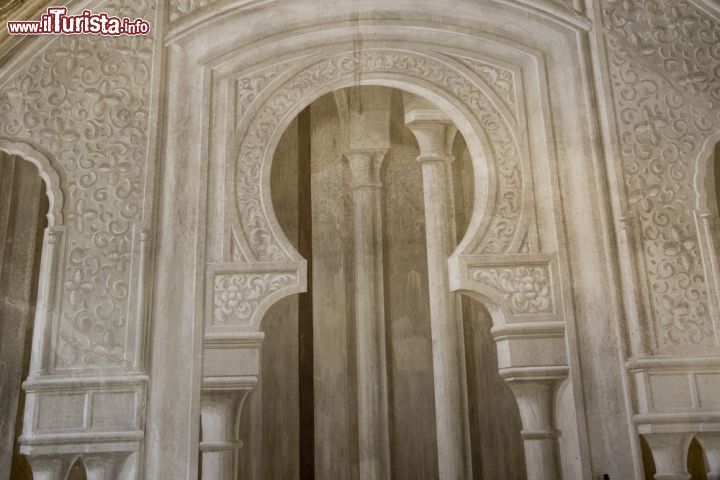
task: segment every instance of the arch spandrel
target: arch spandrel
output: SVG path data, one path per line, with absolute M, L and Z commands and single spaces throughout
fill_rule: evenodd
M 494 327 L 501 328 L 513 324 L 552 322 L 564 322 L 564 316 L 559 287 L 559 276 L 557 261 L 554 255 L 535 254 L 496 255 L 464 255 L 452 257 L 449 262 L 451 290 L 467 294 L 481 301 L 491 313 Z

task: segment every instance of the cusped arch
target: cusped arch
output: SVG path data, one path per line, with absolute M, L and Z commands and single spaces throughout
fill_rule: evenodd
M 29 144 L 22 142 L 18 142 L 0 138 L 0 152 L 15 156 L 31 163 L 38 169 L 39 175 L 45 183 L 46 189 L 46 193 L 49 199 L 49 208 L 47 216 L 49 227 L 59 227 L 63 225 L 63 208 L 64 198 L 61 187 L 60 176 L 47 156 L 37 150 Z
M 302 69 L 270 82 L 269 86 L 256 94 L 237 127 L 232 155 L 238 159 L 234 169 L 228 169 L 235 178 L 230 182 L 235 190 L 235 213 L 232 220 L 244 258 L 254 261 L 299 261 L 300 257 L 284 236 L 277 222 L 270 197 L 269 176 L 273 153 L 287 125 L 305 107 L 323 94 L 353 85 L 381 85 L 398 88 L 425 97 L 443 109 L 464 136 L 473 159 L 476 189 L 475 206 L 468 231 L 460 249 L 477 249 L 484 253 L 507 253 L 517 249 L 527 227 L 524 196 L 526 172 L 516 132 L 482 87 L 482 80 L 438 57 L 425 52 L 368 46 L 362 50 L 346 50 L 308 62 Z

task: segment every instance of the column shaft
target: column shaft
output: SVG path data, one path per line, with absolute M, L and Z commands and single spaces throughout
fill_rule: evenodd
M 201 402 L 201 413 L 202 439 L 200 445 L 202 468 L 202 480 L 223 480 L 237 477 L 237 461 L 240 444 L 238 439 L 237 422 L 243 401 L 249 390 L 230 390 L 224 391 L 203 392 Z
M 557 438 L 559 434 L 553 425 L 553 417 L 555 384 L 558 379 L 507 379 L 512 389 L 517 401 L 523 427 L 522 434 L 523 439 L 528 480 L 552 480 L 562 478 L 558 466 Z
M 352 193 L 353 198 L 355 275 L 355 310 L 357 354 L 358 403 L 359 457 L 360 479 L 390 479 L 389 438 L 383 285 L 382 258 L 382 238 L 380 205 L 381 191 L 377 174 L 384 152 L 357 151 L 347 154 L 353 178 Z
M 421 156 L 426 227 L 429 295 L 431 322 L 433 365 L 435 384 L 435 399 L 439 473 L 442 479 L 461 479 L 470 478 L 468 441 L 469 430 L 465 389 L 466 385 L 465 369 L 463 353 L 464 347 L 461 318 L 456 309 L 456 303 L 450 291 L 447 260 L 454 246 L 452 235 L 450 194 L 448 190 L 449 158 L 444 156 Z

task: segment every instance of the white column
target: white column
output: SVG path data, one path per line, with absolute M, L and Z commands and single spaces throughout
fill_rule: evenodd
M 354 226 L 355 274 L 355 307 L 357 359 L 359 455 L 360 479 L 390 479 L 388 408 L 382 259 L 381 200 L 381 184 L 379 180 L 379 171 L 385 150 L 354 150 L 345 154 L 351 170 Z
M 405 95 L 405 123 L 416 137 L 420 148 L 419 160 L 422 170 L 425 213 L 433 362 L 439 477 L 448 480 L 472 478 L 470 450 L 462 320 L 454 297 L 450 292 L 447 260 L 455 245 L 452 221 L 453 206 L 449 186 L 451 157 L 449 140 L 453 137 L 448 134 L 454 127 L 441 111 L 417 97 Z
M 60 268 L 60 257 L 63 247 L 65 227 L 48 227 L 44 233 L 44 240 L 41 258 L 38 287 L 37 306 L 34 324 L 30 364 L 30 377 L 40 376 L 48 373 L 53 319 L 55 315 L 55 294 L 56 282 Z
M 695 435 L 703 450 L 708 480 L 720 480 L 720 432 L 703 432 Z
M 359 478 L 371 480 L 390 480 L 389 416 L 387 386 L 383 268 L 380 167 L 390 144 L 390 88 L 366 86 L 349 88 L 347 96 L 345 155 L 350 169 L 353 204 L 355 276 L 355 315 L 356 331 L 358 432 L 359 436 Z
M 558 463 L 557 439 L 560 433 L 554 428 L 553 419 L 555 387 L 559 378 L 548 377 L 542 378 L 534 378 L 530 376 L 526 378 L 519 377 L 506 379 L 516 398 L 523 428 L 521 435 L 523 439 L 528 480 L 554 480 L 562 478 Z
M 232 388 L 227 390 L 220 389 L 216 390 L 204 391 L 201 396 L 201 439 L 200 446 L 202 469 L 202 480 L 223 480 L 237 478 L 237 465 L 238 454 L 241 444 L 239 440 L 238 421 L 243 403 L 250 389 L 240 389 Z
M 651 450 L 655 464 L 656 469 L 655 480 L 690 480 L 691 476 L 687 470 L 687 459 L 689 447 L 693 437 L 693 433 L 666 433 L 644 433 L 643 435 L 647 442 Z

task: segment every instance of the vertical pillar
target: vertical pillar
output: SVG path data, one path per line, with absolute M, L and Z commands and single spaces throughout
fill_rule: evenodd
M 468 415 L 462 322 L 455 300 L 450 292 L 447 260 L 454 247 L 452 216 L 453 207 L 449 187 L 451 155 L 448 134 L 454 127 L 447 117 L 435 107 L 421 99 L 410 95 L 405 95 L 405 122 L 417 139 L 420 150 L 418 160 L 422 167 L 426 229 L 433 365 L 435 384 L 435 400 L 439 474 L 441 478 L 450 480 L 472 478 Z
M 238 421 L 244 401 L 251 388 L 244 389 L 230 388 L 226 391 L 221 388 L 203 391 L 201 398 L 201 438 L 200 446 L 202 470 L 202 480 L 221 480 L 237 478 L 238 461 L 238 451 L 242 444 L 239 440 Z
M 355 270 L 355 307 L 357 354 L 359 455 L 360 479 L 390 479 L 386 357 L 384 315 L 384 301 L 382 277 L 382 241 L 380 203 L 381 197 L 380 190 L 381 186 L 378 173 L 385 151 L 355 150 L 346 154 L 351 170 L 354 226 Z
M 517 401 L 523 428 L 521 434 L 523 439 L 528 480 L 551 480 L 560 479 L 561 475 L 558 463 L 557 440 L 559 433 L 554 427 L 553 419 L 555 386 L 560 377 L 537 377 L 529 376 L 525 378 L 519 377 L 505 378 L 513 391 Z
M 387 388 L 383 270 L 380 167 L 389 146 L 390 90 L 382 87 L 354 87 L 349 92 L 348 147 L 345 155 L 350 169 L 353 204 L 355 279 L 355 306 L 358 396 L 357 400 L 359 444 L 359 478 L 371 480 L 390 480 L 389 416 Z
M 720 432 L 703 432 L 695 435 L 703 450 L 708 480 L 720 480 Z
M 52 326 L 55 313 L 55 291 L 59 268 L 59 257 L 62 251 L 64 236 L 64 227 L 48 227 L 45 231 L 41 259 L 36 313 L 34 323 L 30 364 L 30 377 L 36 377 L 48 373 Z
M 655 464 L 656 469 L 655 480 L 690 480 L 691 476 L 687 469 L 687 459 L 689 447 L 693 437 L 692 433 L 681 432 L 675 433 L 676 432 L 667 433 L 663 432 L 661 433 L 644 433 L 643 435 L 647 442 L 651 450 Z

